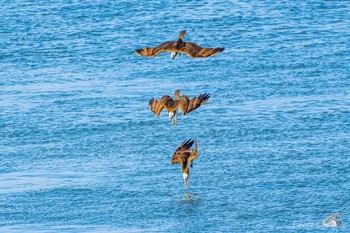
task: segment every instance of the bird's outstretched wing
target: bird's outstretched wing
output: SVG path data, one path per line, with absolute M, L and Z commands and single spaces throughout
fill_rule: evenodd
M 148 106 L 154 114 L 155 116 L 159 116 L 160 112 L 162 111 L 165 106 L 165 104 L 172 98 L 169 96 L 165 95 L 158 101 L 157 99 L 153 98 L 149 101 Z
M 202 47 L 195 44 L 196 43 L 188 42 L 184 42 L 184 45 L 178 51 L 187 54 L 189 57 L 194 58 L 204 58 L 208 57 L 213 56 L 225 50 L 223 49 L 225 48 L 202 48 Z
M 158 46 L 151 48 L 153 47 L 147 47 L 134 50 L 135 53 L 140 56 L 145 57 L 154 57 L 158 55 L 159 53 L 164 52 L 171 52 L 174 47 L 174 42 L 172 41 L 167 42 L 163 43 Z
M 195 147 L 192 151 L 190 155 L 187 160 L 188 164 L 189 163 L 193 160 L 197 158 L 198 154 L 198 139 L 196 139 Z
M 174 153 L 171 159 L 170 163 L 173 164 L 178 163 L 182 163 L 187 159 L 190 154 L 190 152 L 189 151 L 192 146 L 194 142 L 194 140 L 190 139 L 189 140 L 185 140 L 179 145 L 177 149 Z
M 190 101 L 188 97 L 184 95 L 181 99 L 178 104 L 178 108 L 180 108 L 183 115 L 185 115 L 190 112 L 196 109 L 207 102 L 210 97 L 210 94 L 207 93 L 201 94 L 197 97 L 193 98 Z

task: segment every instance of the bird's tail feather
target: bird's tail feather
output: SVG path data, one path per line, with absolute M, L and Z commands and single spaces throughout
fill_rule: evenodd
M 179 35 L 178 40 L 182 40 L 186 33 L 186 31 L 184 30 L 182 31 L 181 31 Z

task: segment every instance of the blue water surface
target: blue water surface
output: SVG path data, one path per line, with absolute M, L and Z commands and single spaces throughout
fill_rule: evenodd
M 330 232 L 349 232 L 350 216 L 350 164 L 350 1 L 344 0 L 249 1 L 123 0 L 76 1 L 66 0 L 52 1 L 2 0 L 0 9 L 0 232 L 243 232 L 329 232 L 318 224 L 326 217 L 338 210 L 343 226 Z M 171 60 L 168 52 L 153 58 L 143 58 L 134 54 L 132 50 L 146 46 L 155 46 L 163 42 L 176 39 L 180 30 L 187 30 L 184 40 L 195 42 L 204 47 L 225 47 L 225 51 L 209 59 L 191 59 L 185 55 Z M 213 95 L 205 105 L 185 116 L 179 115 L 178 125 L 172 126 L 165 111 L 156 119 L 146 105 L 150 99 L 173 94 L 176 89 L 191 97 L 207 92 Z M 199 141 L 199 154 L 192 169 L 189 189 L 183 187 L 180 165 L 170 165 L 170 156 L 183 140 L 197 137 Z

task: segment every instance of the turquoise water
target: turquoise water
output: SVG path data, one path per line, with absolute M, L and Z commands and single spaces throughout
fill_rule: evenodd
M 3 1 L 0 7 L 0 232 L 287 232 L 291 231 L 306 232 L 326 231 L 317 225 L 327 216 L 338 211 L 343 224 L 336 232 L 349 232 L 350 214 L 349 178 L 350 132 L 350 1 L 188 1 L 16 1 Z M 226 47 L 225 51 L 209 59 L 192 59 L 182 55 L 171 61 L 169 53 L 164 53 L 155 58 L 141 58 L 133 53 L 134 49 L 176 39 L 180 30 L 188 30 L 184 40 L 210 47 Z M 179 115 L 177 126 L 173 126 L 164 112 L 156 119 L 147 107 L 148 100 L 167 94 L 172 95 L 177 88 L 191 97 L 207 92 L 213 95 L 205 105 L 185 116 Z M 183 188 L 180 166 L 169 163 L 172 153 L 183 140 L 196 137 L 199 141 L 199 157 L 194 161 L 189 188 Z

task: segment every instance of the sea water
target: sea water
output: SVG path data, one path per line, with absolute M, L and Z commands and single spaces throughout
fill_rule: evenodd
M 349 178 L 350 134 L 350 1 L 267 1 L 188 1 L 182 0 L 152 1 L 88 1 L 36 1 L 4 0 L 0 9 L 0 232 L 280 232 L 297 231 L 318 232 L 322 220 L 338 210 L 343 225 L 336 232 L 349 232 L 350 214 Z M 181 30 L 188 30 L 183 40 L 194 42 L 203 47 L 226 47 L 224 52 L 206 59 L 191 59 L 185 55 L 170 60 L 170 53 L 163 53 L 154 58 L 142 58 L 133 53 L 134 49 L 155 46 L 166 41 L 176 40 Z M 148 108 L 148 100 L 166 95 L 172 96 L 176 89 L 191 98 L 208 92 L 212 96 L 206 104 L 185 116 L 179 114 L 177 125 L 173 127 L 165 111 L 157 119 Z M 180 165 L 170 165 L 170 158 L 177 147 L 183 140 L 197 138 L 199 142 L 199 154 L 191 169 L 189 188 L 184 188 Z

